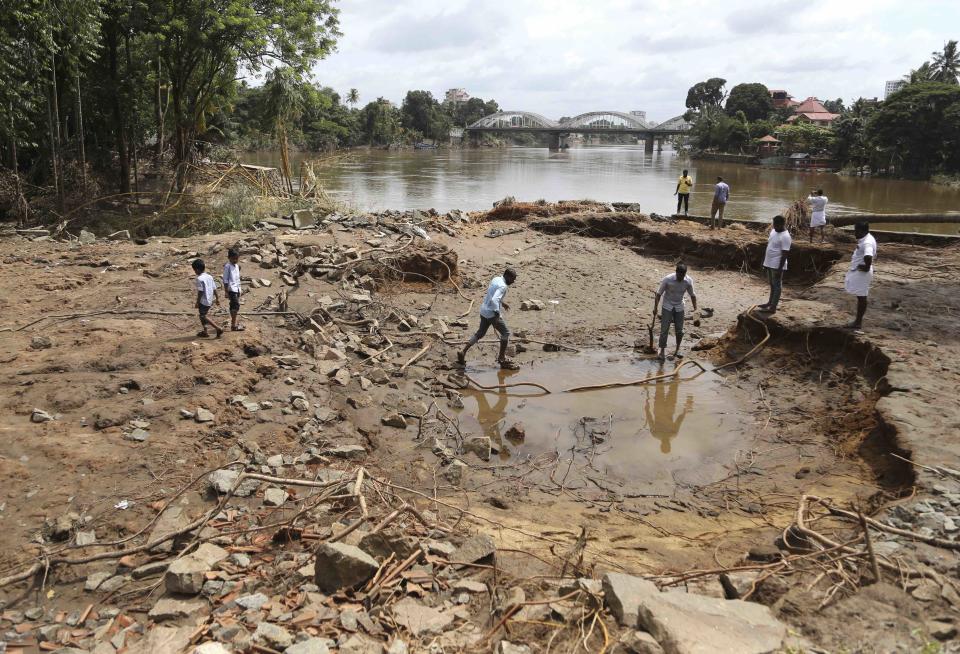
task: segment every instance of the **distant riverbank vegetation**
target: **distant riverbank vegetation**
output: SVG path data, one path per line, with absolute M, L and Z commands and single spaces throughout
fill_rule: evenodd
M 904 76 L 902 87 L 884 100 L 859 98 L 848 106 L 840 99 L 811 103 L 816 111 L 803 113 L 804 103 L 794 101 L 782 91 L 772 91 L 760 83 L 738 84 L 726 92 L 726 79 L 712 78 L 691 87 L 686 100 L 688 120 L 692 120 L 691 145 L 695 151 L 788 155 L 801 152 L 831 160 L 839 166 L 853 170 L 868 170 L 900 177 L 924 179 L 955 179 L 960 172 L 960 60 L 957 41 L 950 41 L 927 61 Z

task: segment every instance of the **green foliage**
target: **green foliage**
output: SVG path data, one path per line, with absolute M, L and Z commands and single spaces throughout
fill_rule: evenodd
M 697 83 L 688 90 L 685 106 L 689 109 L 696 112 L 700 111 L 707 107 L 719 107 L 723 101 L 724 95 L 724 87 L 727 80 L 720 78 L 711 78 L 705 81 Z
M 823 102 L 824 107 L 831 113 L 839 114 L 843 114 L 846 110 L 844 103 L 841 97 L 834 100 L 828 100 Z
M 783 125 L 778 128 L 778 137 L 786 151 L 794 152 L 823 153 L 832 151 L 835 143 L 835 139 L 832 129 L 803 122 L 798 122 L 794 124 Z
M 360 121 L 365 140 L 368 144 L 380 146 L 392 144 L 398 140 L 401 132 L 400 111 L 382 97 L 365 105 L 361 113 Z
M 960 115 L 960 86 L 935 82 L 921 82 L 908 85 L 890 97 L 868 121 L 866 132 L 867 138 L 888 160 L 890 164 L 907 176 L 926 177 L 935 172 L 952 172 L 960 169 L 960 131 L 957 126 Z
M 401 108 L 401 121 L 404 128 L 411 131 L 417 132 L 428 138 L 439 140 L 447 139 L 451 125 L 450 117 L 443 110 L 439 102 L 435 100 L 429 91 L 417 90 L 407 92 Z
M 960 51 L 958 51 L 958 42 L 955 40 L 950 40 L 944 46 L 942 51 L 932 53 L 932 57 L 930 69 L 931 73 L 930 80 L 948 84 L 957 85 L 960 74 Z
M 694 142 L 699 149 L 714 149 L 725 152 L 734 152 L 741 151 L 750 141 L 751 136 L 748 125 L 742 113 L 737 117 L 730 117 L 717 108 L 703 108 L 692 130 L 692 135 Z
M 766 86 L 760 83 L 743 83 L 732 87 L 726 102 L 726 111 L 728 115 L 734 116 L 739 112 L 743 112 L 748 121 L 766 119 L 774 109 L 772 99 Z
M 484 101 L 483 99 L 474 97 L 463 103 L 451 104 L 444 104 L 443 106 L 454 125 L 465 127 L 488 115 L 490 115 L 499 111 L 499 106 L 494 100 Z

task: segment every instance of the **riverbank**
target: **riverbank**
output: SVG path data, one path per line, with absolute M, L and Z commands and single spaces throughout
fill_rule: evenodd
M 597 586 L 605 571 L 627 573 L 707 598 L 739 596 L 827 650 L 921 648 L 957 633 L 933 618 L 952 614 L 958 597 L 952 578 L 960 445 L 954 436 L 960 417 L 938 390 L 960 378 L 960 346 L 948 317 L 960 308 L 944 289 L 960 265 L 957 249 L 883 244 L 864 335 L 841 330 L 852 308 L 841 283 L 853 242 L 839 231 L 824 245 L 797 240 L 782 311 L 768 319 L 750 309 L 767 298 L 759 272 L 764 236 L 737 225 L 721 230 L 575 201 L 512 214 L 399 212 L 328 217 L 312 230 L 273 228 L 184 239 L 157 236 L 142 242 L 63 243 L 14 237 L 1 240 L 3 306 L 10 319 L 0 354 L 11 372 L 5 380 L 3 467 L 5 480 L 4 575 L 56 556 L 121 555 L 52 566 L 39 596 L 22 582 L 1 588 L 3 627 L 25 642 L 71 643 L 92 651 L 97 641 L 142 642 L 165 628 L 239 652 L 255 646 L 281 651 L 299 637 L 350 651 L 380 651 L 400 638 L 414 652 L 434 642 L 452 650 L 487 650 L 502 639 L 532 647 L 589 638 L 591 646 L 665 632 L 625 615 L 616 578 Z M 672 361 L 659 368 L 644 352 L 652 292 L 680 255 L 689 263 L 702 309 L 688 326 L 683 352 L 710 372 Z M 216 274 L 229 245 L 240 246 L 247 331 L 197 339 L 188 261 L 201 255 Z M 497 372 L 492 342 L 471 351 L 465 374 L 455 364 L 455 349 L 475 329 L 477 305 L 491 276 L 510 264 L 520 272 L 508 298 L 520 372 Z M 318 586 L 316 545 L 335 537 L 375 556 L 352 589 Z M 200 571 L 196 591 L 185 598 L 166 566 L 202 541 L 226 552 Z M 568 394 L 570 387 L 630 381 L 667 374 L 662 383 Z M 858 524 L 839 512 L 854 506 L 874 520 L 869 556 Z M 210 468 L 231 464 L 248 477 L 211 480 Z M 171 552 L 135 547 L 176 531 Z M 872 557 L 886 581 L 869 587 Z M 730 613 L 721 624 L 749 633 Z M 382 529 L 393 545 L 372 549 Z M 698 633 L 698 612 L 684 628 Z

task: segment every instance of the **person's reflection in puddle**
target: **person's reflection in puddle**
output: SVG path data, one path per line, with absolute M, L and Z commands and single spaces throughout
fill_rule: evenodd
M 692 410 L 694 402 L 692 394 L 687 394 L 683 410 L 674 418 L 677 409 L 678 393 L 681 382 L 675 378 L 673 382 L 656 384 L 654 396 L 651 401 L 649 386 L 646 387 L 646 402 L 644 408 L 647 428 L 652 436 L 660 441 L 660 448 L 662 453 L 670 453 L 672 439 L 676 437 L 687 414 Z
M 503 460 L 510 459 L 510 448 L 504 442 L 502 434 L 504 423 L 506 418 L 509 401 L 507 389 L 501 388 L 496 391 L 496 402 L 491 406 L 488 400 L 492 392 L 479 392 L 477 396 L 478 410 L 477 417 L 485 432 L 499 449 L 499 457 Z M 497 369 L 498 384 L 503 385 L 509 377 L 518 372 L 513 370 Z

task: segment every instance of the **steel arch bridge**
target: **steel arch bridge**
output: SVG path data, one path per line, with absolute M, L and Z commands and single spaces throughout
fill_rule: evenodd
M 551 147 L 559 147 L 562 137 L 569 134 L 628 134 L 644 139 L 647 152 L 652 152 L 655 141 L 661 141 L 667 137 L 686 133 L 693 126 L 681 116 L 677 116 L 657 125 L 651 125 L 637 116 L 628 113 L 615 111 L 596 111 L 584 113 L 562 121 L 556 121 L 536 113 L 523 111 L 500 111 L 482 118 L 465 128 L 466 132 L 471 134 L 492 133 L 507 133 L 511 132 L 544 134 L 550 137 Z

